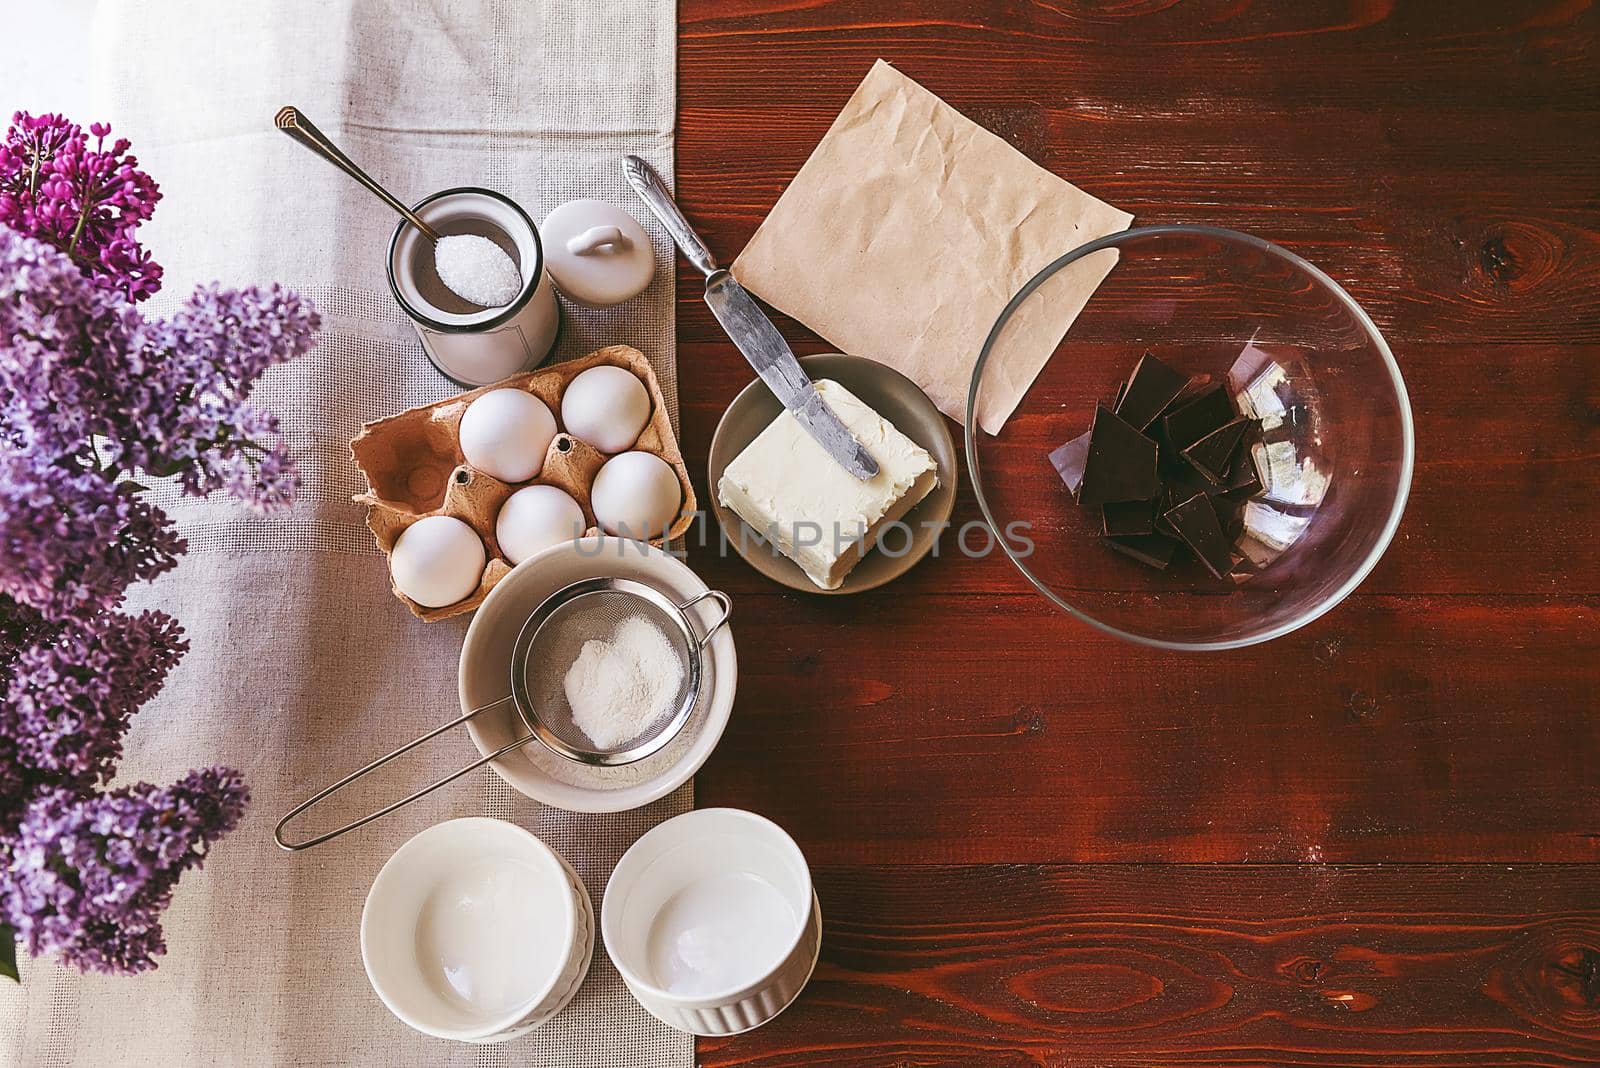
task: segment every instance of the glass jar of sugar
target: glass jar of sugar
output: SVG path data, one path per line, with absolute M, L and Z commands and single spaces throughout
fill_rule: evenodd
M 522 208 L 505 196 L 485 188 L 465 187 L 439 191 L 413 206 L 418 215 L 443 236 L 475 235 L 493 242 L 515 262 L 522 282 L 513 300 L 501 307 L 484 307 L 464 299 L 440 280 L 433 242 L 408 222 L 399 223 L 389 245 L 387 275 L 396 301 L 411 320 L 428 357 L 443 374 L 462 385 L 480 387 L 542 364 L 553 348 L 561 320 L 537 227 Z

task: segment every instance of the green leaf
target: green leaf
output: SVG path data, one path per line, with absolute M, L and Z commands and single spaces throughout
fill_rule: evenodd
M 124 478 L 117 484 L 132 492 L 139 493 L 147 491 L 149 487 L 131 478 Z
M 9 926 L 0 923 L 0 974 L 20 984 L 20 976 L 17 964 L 15 934 Z

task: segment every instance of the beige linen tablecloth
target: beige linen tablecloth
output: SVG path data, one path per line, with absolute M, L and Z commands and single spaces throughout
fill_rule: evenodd
M 70 3 L 72 18 L 90 27 L 94 61 L 32 62 L 0 76 L 4 107 L 45 111 L 86 98 L 81 81 L 92 68 L 94 113 L 73 118 L 111 120 L 166 195 L 145 235 L 168 278 L 152 309 L 170 309 L 199 280 L 241 284 L 280 280 L 314 297 L 324 314 L 324 339 L 300 364 L 272 372 L 261 390 L 301 457 L 307 485 L 292 513 L 261 520 L 229 501 L 177 502 L 165 497 L 191 547 L 181 567 L 136 597 L 177 615 L 194 646 L 160 697 L 136 717 L 121 778 L 170 781 L 192 766 L 221 762 L 243 769 L 255 796 L 245 823 L 182 881 L 166 923 L 169 951 L 157 971 L 137 977 L 84 977 L 47 961 L 25 962 L 22 988 L 0 985 L 0 1064 L 37 1065 L 690 1065 L 692 1042 L 654 1022 L 630 998 L 601 951 L 576 1001 L 544 1028 L 506 1045 L 482 1048 L 427 1039 L 393 1020 L 369 988 L 361 968 L 356 930 L 364 894 L 385 858 L 411 834 L 445 817 L 490 813 L 531 827 L 578 868 L 597 904 L 614 859 L 649 825 L 690 805 L 689 787 L 639 813 L 589 818 L 548 810 L 509 791 L 486 770 L 390 818 L 313 851 L 288 856 L 274 846 L 271 827 L 284 810 L 341 772 L 456 714 L 456 660 L 467 620 L 420 624 L 395 600 L 351 494 L 362 488 L 346 445 L 361 422 L 456 392 L 430 365 L 388 295 L 381 264 L 394 219 L 374 198 L 271 128 L 275 109 L 293 102 L 403 199 L 457 184 L 483 184 L 513 196 L 538 219 L 563 199 L 595 195 L 634 208 L 616 166 L 621 153 L 636 152 L 671 174 L 676 16 L 672 0 L 460 0 Z M 650 355 L 675 410 L 671 247 L 649 221 L 662 269 L 645 296 L 609 314 L 567 311 L 561 355 L 622 341 Z M 464 735 L 445 738 L 378 784 L 393 796 L 441 774 L 474 753 Z

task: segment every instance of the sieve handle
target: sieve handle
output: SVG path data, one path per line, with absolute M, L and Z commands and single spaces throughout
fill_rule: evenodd
M 707 599 L 714 600 L 722 607 L 722 613 L 713 623 L 709 625 L 697 644 L 697 648 L 703 649 L 720 628 L 727 624 L 731 616 L 732 608 L 731 598 L 725 593 L 715 590 L 707 590 L 678 605 L 679 610 L 685 612 L 694 605 Z
M 318 845 L 380 818 L 442 787 L 468 773 L 534 740 L 535 735 L 529 734 L 401 799 L 341 827 L 306 840 L 294 842 L 286 840 L 284 833 L 286 825 L 295 818 L 351 783 L 420 745 L 465 723 L 482 712 L 504 705 L 513 699 L 509 696 L 472 710 L 434 729 L 379 758 L 324 789 L 295 807 L 280 820 L 274 831 L 275 840 L 280 847 L 288 851 L 297 851 Z

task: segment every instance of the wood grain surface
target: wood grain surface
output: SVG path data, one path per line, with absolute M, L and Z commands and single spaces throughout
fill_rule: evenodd
M 1149 222 L 1209 222 L 1257 233 L 1310 258 L 1348 288 L 1391 340 L 1411 392 L 1419 455 L 1407 517 L 1382 564 L 1343 606 L 1293 636 L 1227 656 L 1180 656 L 1121 644 L 1054 612 L 1004 559 L 945 554 L 874 594 L 833 600 L 783 591 L 709 542 L 689 547 L 690 565 L 736 598 L 742 680 L 732 726 L 696 782 L 699 804 L 750 807 L 787 826 L 814 864 L 826 921 L 822 964 L 800 1002 L 766 1029 L 700 1045 L 703 1064 L 1600 1065 L 1600 330 L 1600 13 L 1586 0 L 1430 3 L 1393 0 L 1002 2 L 680 0 L 678 197 L 725 262 L 742 247 L 875 59 L 885 58 L 1041 164 Z M 683 446 L 703 497 L 705 452 L 721 411 L 752 375 L 701 302 L 697 278 L 682 270 L 678 314 Z M 778 324 L 800 353 L 831 347 L 781 315 Z M 979 518 L 965 485 L 954 522 Z
M 1593 907 L 1600 882 L 1590 868 L 1253 866 L 1013 866 L 820 869 L 816 875 L 825 915 L 823 961 L 799 1004 L 762 1030 L 701 1050 L 705 1066 L 1064 1064 L 1187 1065 L 1593 1065 L 1600 1034 Z

